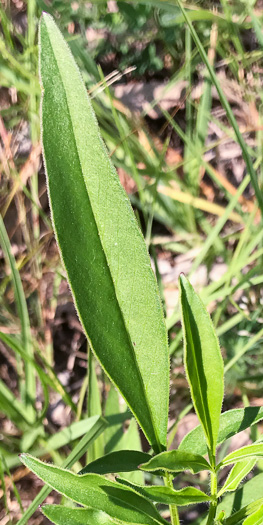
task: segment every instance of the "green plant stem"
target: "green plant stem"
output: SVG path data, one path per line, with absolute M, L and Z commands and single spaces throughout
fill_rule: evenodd
M 177 506 L 173 504 L 174 505 L 169 505 L 170 512 L 171 522 L 172 525 L 178 525 L 180 524 L 179 517 L 178 513 Z M 165 486 L 169 487 L 169 488 L 173 489 L 173 477 L 171 474 L 167 473 L 165 473 L 164 480 Z
M 216 514 L 217 504 L 217 473 L 215 472 L 211 472 L 211 491 L 212 501 L 210 505 L 208 517 L 206 525 L 213 525 Z

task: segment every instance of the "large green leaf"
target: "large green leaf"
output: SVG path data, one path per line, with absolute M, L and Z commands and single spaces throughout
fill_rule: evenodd
M 219 428 L 219 423 L 224 390 L 223 374 L 224 376 L 223 362 L 217 337 L 214 330 L 210 317 L 203 304 L 191 285 L 184 275 L 180 275 L 181 302 L 183 322 L 185 363 L 186 372 L 191 392 L 193 403 L 197 414 L 203 427 L 209 449 L 213 457 L 215 456 L 216 446 Z
M 85 434 L 66 458 L 63 462 L 62 466 L 65 468 L 69 468 L 75 464 L 85 453 L 89 447 L 100 434 L 104 430 L 107 423 L 103 418 L 99 417 L 94 419 L 94 423 L 88 430 L 87 428 Z M 40 491 L 17 523 L 17 525 L 26 525 L 29 519 L 42 502 L 43 502 L 52 490 L 48 486 L 44 486 Z
M 227 439 L 251 426 L 256 424 L 259 421 L 263 419 L 263 407 L 247 407 L 243 409 L 235 409 L 222 413 L 220 417 L 219 431 L 218 435 L 217 446 Z M 178 449 L 196 453 L 202 455 L 206 454 L 207 450 L 204 433 L 201 425 L 200 424 L 186 435 L 180 444 Z
M 21 457 L 22 462 L 36 474 L 41 479 L 51 487 L 75 502 L 82 505 L 106 512 L 113 518 L 127 522 L 140 524 L 151 525 L 162 524 L 166 525 L 167 523 L 160 515 L 152 503 L 144 497 L 140 495 L 130 488 L 109 480 L 97 474 L 93 474 L 77 475 L 71 472 L 43 462 L 28 455 L 22 454 Z
M 178 472 L 186 470 L 190 470 L 191 472 L 195 473 L 199 472 L 203 470 L 212 470 L 209 464 L 202 456 L 188 452 L 176 450 L 171 451 L 164 452 L 155 456 L 146 463 L 140 465 L 140 469 L 150 472 L 161 472 L 159 471 L 168 472 Z
M 224 458 L 220 463 L 217 468 L 221 468 L 227 465 L 241 461 L 242 461 L 247 458 L 259 458 L 263 457 L 263 443 L 258 443 L 260 444 L 254 444 L 243 447 L 231 453 Z
M 114 520 L 107 514 L 101 511 L 96 510 L 92 509 L 82 508 L 73 508 L 66 507 L 59 505 L 44 505 L 41 509 L 44 515 L 54 523 L 57 525 L 110 525 L 111 523 L 116 524 L 116 520 Z M 120 523 L 125 525 L 123 521 Z
M 132 450 L 123 450 L 110 453 L 90 463 L 79 472 L 79 474 L 93 473 L 102 474 L 125 472 L 131 472 L 137 469 L 140 464 L 147 461 L 152 458 L 149 454 L 138 451 Z
M 155 451 L 159 451 L 166 447 L 169 387 L 169 371 L 167 337 L 159 294 L 146 246 L 129 202 L 109 158 L 99 133 L 98 126 L 84 85 L 67 45 L 51 17 L 44 13 L 40 26 L 40 66 L 43 89 L 42 112 L 42 134 L 44 154 L 53 224 L 77 309 L 91 346 L 108 375 L 118 388 L 130 407 Z

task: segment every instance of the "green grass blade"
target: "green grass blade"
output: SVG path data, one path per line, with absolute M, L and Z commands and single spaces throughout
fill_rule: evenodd
M 0 241 L 6 260 L 10 266 L 16 304 L 21 326 L 21 335 L 24 351 L 31 357 L 33 356 L 33 352 L 29 318 L 25 296 L 19 272 L 17 269 L 15 259 L 12 253 L 10 242 L 6 230 L 2 217 L 0 215 Z M 35 399 L 36 392 L 35 377 L 35 370 L 31 363 L 25 362 L 24 366 L 25 368 L 25 384 L 21 390 L 22 398 L 27 408 L 28 418 L 33 422 L 35 412 L 33 406 Z
M 20 342 L 14 336 L 4 333 L 0 331 L 0 339 L 12 349 L 16 353 L 27 363 L 31 364 L 36 371 L 38 375 L 42 385 L 43 389 L 45 405 L 47 406 L 49 401 L 48 396 L 47 386 L 51 387 L 60 394 L 64 402 L 76 413 L 76 407 L 70 396 L 65 389 L 59 380 L 54 370 L 45 359 L 42 355 L 38 357 L 41 357 L 41 362 L 42 366 L 36 362 L 34 356 L 29 356 L 24 350 Z M 46 371 L 42 370 L 45 366 Z M 42 415 L 37 417 L 41 419 Z M 46 410 L 43 408 L 42 412 Z
M 90 417 L 102 414 L 101 405 L 100 395 L 100 391 L 97 378 L 95 366 L 95 360 L 90 350 L 88 352 L 88 376 L 89 380 L 88 385 L 87 406 L 88 410 L 88 416 Z M 104 436 L 100 435 L 98 439 L 93 443 L 89 449 L 88 456 L 89 463 L 102 456 L 104 452 Z
M 214 70 L 209 61 L 204 48 L 189 18 L 189 17 L 180 0 L 176 0 L 180 8 L 198 49 L 201 57 L 209 72 L 212 82 L 216 88 L 222 105 L 224 107 L 230 123 L 235 131 L 236 137 L 242 151 L 244 160 L 246 164 L 248 173 L 249 174 L 262 215 L 263 215 L 263 195 L 258 184 L 257 173 L 255 172 L 252 160 L 248 152 L 247 146 L 245 142 L 229 103 L 221 87 Z
M 42 131 L 45 162 L 54 227 L 79 315 L 89 339 L 90 345 L 103 367 L 130 407 L 154 449 L 160 451 L 166 447 L 169 385 L 168 345 L 160 298 L 145 244 L 130 205 L 104 147 L 86 90 L 66 43 L 51 17 L 44 13 L 40 26 L 40 38 L 41 46 L 40 57 L 43 88 L 42 115 Z
M 119 416 L 119 421 L 116 421 L 115 424 L 109 425 L 105 431 L 104 436 L 104 442 L 105 446 L 104 451 L 105 454 L 116 451 L 120 450 L 121 446 L 121 442 L 123 435 L 124 430 L 123 425 L 122 414 L 120 410 L 119 393 L 112 384 L 105 404 L 105 409 L 104 413 L 106 419 L 111 418 L 114 414 Z
M 6 385 L 1 379 L 0 382 L 0 410 L 6 414 L 10 419 L 20 425 L 21 421 L 27 422 L 27 425 L 31 425 L 34 423 L 35 419 L 31 417 L 32 414 L 28 411 L 27 407 L 20 401 Z
M 249 339 L 249 340 L 236 354 L 225 366 L 225 373 L 227 373 L 230 368 L 248 351 L 253 347 L 253 345 L 257 343 L 263 336 L 263 329 L 261 329 L 258 333 Z

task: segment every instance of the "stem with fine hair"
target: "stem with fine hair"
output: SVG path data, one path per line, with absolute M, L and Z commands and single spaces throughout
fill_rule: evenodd
M 173 504 L 169 505 L 170 512 L 171 522 L 172 525 L 178 525 L 180 524 L 179 520 L 178 509 L 177 511 L 177 506 Z M 164 480 L 165 486 L 166 486 L 173 489 L 173 477 L 171 474 L 167 473 L 165 473 Z
M 213 525 L 216 514 L 217 506 L 217 473 L 213 471 L 211 473 L 211 492 L 212 500 L 210 505 L 208 517 L 206 525 Z

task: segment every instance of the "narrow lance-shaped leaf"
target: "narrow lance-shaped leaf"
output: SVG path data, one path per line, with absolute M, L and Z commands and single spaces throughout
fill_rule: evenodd
M 137 469 L 140 464 L 147 461 L 152 458 L 149 454 L 134 450 L 122 450 L 107 454 L 104 456 L 90 463 L 81 470 L 79 474 L 93 473 L 102 474 L 114 473 L 123 472 L 131 472 Z
M 238 463 L 234 465 L 230 472 L 228 477 L 225 482 L 223 486 L 218 493 L 218 497 L 219 497 L 226 492 L 228 492 L 236 490 L 238 486 L 241 482 L 253 468 L 255 465 L 257 460 L 255 459 L 245 460 Z
M 223 374 L 223 361 L 220 350 L 218 341 L 210 317 L 203 304 L 186 277 L 182 274 L 180 277 L 181 301 L 183 323 L 184 341 L 184 359 L 187 377 L 190 387 L 192 399 L 196 412 L 203 427 L 208 447 L 212 455 L 215 456 L 217 439 L 219 428 L 219 423 L 224 391 Z
M 211 497 L 205 494 L 205 493 L 194 487 L 186 487 L 180 490 L 175 490 L 169 487 L 165 486 L 152 485 L 142 486 L 128 481 L 124 479 L 118 478 L 118 481 L 123 484 L 130 487 L 139 493 L 143 495 L 153 501 L 158 503 L 169 504 L 173 504 L 181 506 L 199 503 L 211 500 Z
M 158 454 L 147 462 L 139 466 L 141 469 L 150 472 L 178 472 L 186 470 L 190 470 L 191 472 L 195 473 L 199 472 L 203 470 L 212 470 L 209 464 L 203 457 L 199 455 L 177 450 L 173 450 Z
M 86 90 L 68 47 L 52 18 L 44 13 L 40 26 L 40 66 L 43 90 L 42 111 L 42 137 L 52 217 L 56 235 L 77 309 L 91 346 L 103 367 L 130 407 L 155 451 L 160 451 L 166 447 L 169 387 L 169 370 L 167 337 L 159 293 L 144 240 L 127 197 L 109 158 L 99 133 L 98 126 Z
M 254 425 L 263 419 L 263 407 L 247 407 L 243 409 L 233 409 L 223 413 L 220 415 L 219 434 L 218 432 L 217 445 L 218 445 L 233 436 L 249 427 Z M 203 455 L 207 452 L 206 442 L 202 426 L 198 425 L 186 435 L 180 444 L 178 449 L 191 452 Z
M 62 467 L 69 468 L 77 462 L 85 453 L 89 447 L 105 428 L 107 423 L 100 417 L 95 419 L 94 423 L 91 427 L 77 444 L 63 462 Z M 29 506 L 23 515 L 17 523 L 17 525 L 26 525 L 29 519 L 42 502 L 43 502 L 52 490 L 48 486 L 44 486 L 37 495 L 33 501 Z
M 50 486 L 76 503 L 102 511 L 108 514 L 117 520 L 127 521 L 133 523 L 148 525 L 166 525 L 167 523 L 160 515 L 152 503 L 144 497 L 140 495 L 130 488 L 109 480 L 97 474 L 86 474 L 81 476 L 71 472 L 43 462 L 28 455 L 21 454 L 21 461 L 36 474 L 41 479 Z
M 263 503 L 262 493 L 263 473 L 255 476 L 247 482 L 243 484 L 241 488 L 234 492 L 230 492 L 223 497 L 217 508 L 217 514 L 218 516 L 223 509 L 227 518 L 226 523 L 230 525 L 238 523 L 247 516 L 258 509 Z M 205 525 L 207 520 L 200 522 Z M 239 520 L 235 518 L 239 516 Z
M 218 466 L 217 468 L 220 468 L 233 463 L 238 463 L 236 462 L 242 461 L 247 458 L 259 458 L 263 457 L 263 443 L 259 443 L 261 444 L 255 444 L 243 447 L 231 453 L 224 458 Z

